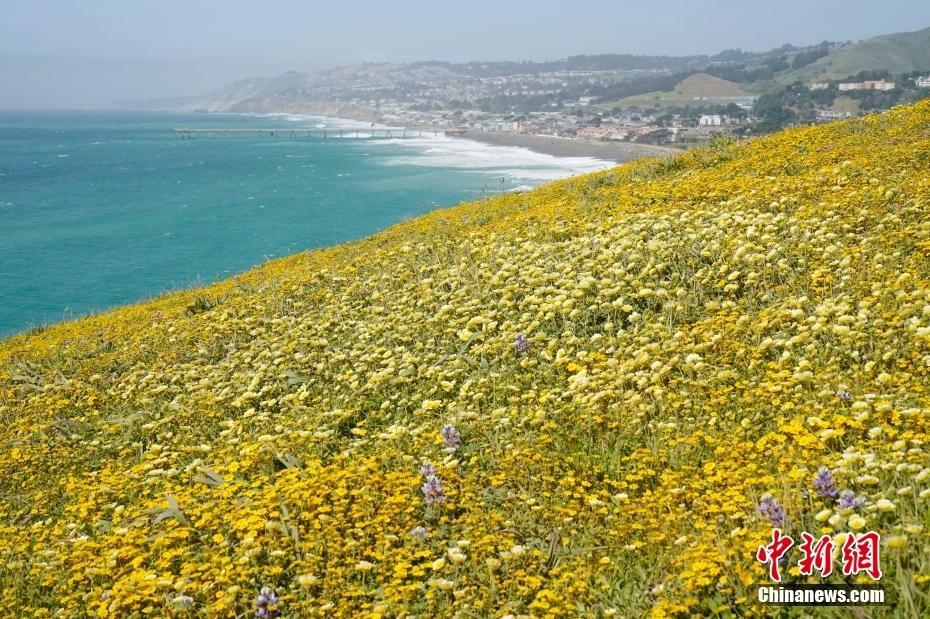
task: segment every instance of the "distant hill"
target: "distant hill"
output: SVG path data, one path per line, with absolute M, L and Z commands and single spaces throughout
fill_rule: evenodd
M 199 96 L 151 101 L 141 106 L 150 109 L 312 113 L 369 119 L 384 105 L 426 110 L 445 109 L 472 109 L 505 114 L 569 108 L 583 98 L 598 104 L 643 105 L 685 105 L 702 97 L 729 97 L 770 92 L 796 81 L 807 82 L 817 79 L 842 79 L 866 71 L 887 71 L 893 75 L 930 69 L 930 27 L 920 31 L 885 35 L 857 43 L 842 44 L 827 42 L 806 46 L 785 45 L 765 52 L 726 50 L 712 56 L 645 56 L 625 54 L 580 55 L 552 61 L 534 62 L 498 61 L 455 63 L 432 61 L 409 63 L 368 63 L 309 73 L 290 71 L 277 77 L 251 77 Z
M 796 82 L 807 83 L 817 80 L 836 80 L 853 77 L 862 72 L 886 72 L 892 76 L 930 70 L 930 27 L 919 31 L 885 35 L 855 43 L 840 44 L 827 42 L 804 48 L 781 48 L 764 54 L 733 56 L 732 62 L 713 62 L 701 73 L 687 71 L 674 76 L 680 80 L 672 85 L 672 79 L 664 79 L 658 88 L 636 90 L 634 82 L 617 88 L 623 95 L 601 100 L 602 104 L 624 108 L 633 106 L 644 107 L 697 104 L 699 97 L 726 97 L 747 94 L 761 95 L 777 91 Z
M 479 105 L 503 96 L 503 107 L 509 109 L 514 102 L 508 98 L 514 95 L 506 82 L 520 83 L 520 91 L 560 90 L 555 96 L 569 99 L 584 95 L 607 101 L 654 90 L 663 91 L 710 66 L 725 66 L 771 62 L 787 52 L 805 49 L 787 45 L 777 49 L 761 52 L 726 50 L 712 56 L 651 56 L 624 54 L 578 55 L 559 60 L 538 62 L 496 61 L 457 63 L 426 61 L 406 64 L 386 63 L 368 63 L 309 73 L 291 71 L 276 77 L 251 77 L 199 96 L 153 100 L 141 106 L 149 109 L 231 111 L 271 111 L 316 113 L 366 102 L 396 101 L 408 104 Z M 539 102 L 551 103 L 552 97 Z
M 623 98 L 616 102 L 619 107 L 667 105 L 680 105 L 693 104 L 704 97 L 712 102 L 720 102 L 721 98 L 747 96 L 749 92 L 739 84 L 705 73 L 696 73 L 685 78 L 668 91 L 655 91 L 639 95 Z
M 519 62 L 504 61 L 455 63 L 431 61 L 415 63 L 411 67 L 441 67 L 458 74 L 476 77 L 504 77 L 518 75 L 536 75 L 546 73 L 573 71 L 648 71 L 652 70 L 681 71 L 702 67 L 713 61 L 723 60 L 717 56 L 711 57 L 704 55 L 682 56 L 654 56 L 623 54 L 601 54 L 599 55 L 578 55 L 559 60 L 538 62 L 526 61 Z
M 184 110 L 205 109 L 212 111 L 297 111 L 303 104 L 311 107 L 322 102 L 340 101 L 395 89 L 401 84 L 430 85 L 459 80 L 460 76 L 439 65 L 409 65 L 383 63 L 346 66 L 312 73 L 304 73 L 293 71 L 271 78 L 256 77 L 244 79 L 200 96 L 154 100 L 145 106 L 154 109 Z
M 783 82 L 799 80 L 808 81 L 819 79 L 841 79 L 865 71 L 873 71 L 886 70 L 893 75 L 917 71 L 930 70 L 930 27 L 918 31 L 885 35 L 839 47 L 830 51 L 828 55 L 808 65 L 796 70 L 786 72 L 779 80 Z

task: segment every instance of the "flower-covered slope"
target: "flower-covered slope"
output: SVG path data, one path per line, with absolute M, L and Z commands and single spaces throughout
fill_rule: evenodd
M 885 585 L 895 602 L 878 613 L 913 616 L 930 614 L 930 394 L 930 104 L 924 103 L 851 122 L 789 131 L 747 143 L 721 143 L 665 161 L 648 161 L 436 212 L 359 242 L 279 260 L 215 285 L 0 341 L 0 605 L 6 615 L 336 616 L 758 614 L 753 588 L 768 572 L 753 557 L 776 523 L 788 534 L 880 531 Z M 788 563 L 786 580 L 803 580 Z

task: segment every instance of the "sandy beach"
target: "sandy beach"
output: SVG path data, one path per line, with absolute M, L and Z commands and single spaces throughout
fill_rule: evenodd
M 681 150 L 667 147 L 616 141 L 597 141 L 522 134 L 469 131 L 453 136 L 493 145 L 522 147 L 534 151 L 560 157 L 591 157 L 621 163 L 644 157 L 664 157 L 679 154 Z
M 680 154 L 684 150 L 670 147 L 617 141 L 603 141 L 500 132 L 468 131 L 462 133 L 449 133 L 451 137 L 476 141 L 490 145 L 520 147 L 536 152 L 559 157 L 589 157 L 619 163 L 646 157 L 666 157 Z M 249 106 L 237 106 L 233 111 L 240 113 L 261 113 L 298 114 L 331 118 L 343 121 L 359 121 L 390 127 L 390 122 L 369 110 L 350 105 L 313 101 L 294 106 L 281 106 L 277 102 L 273 108 L 260 101 L 252 101 Z M 434 128 L 408 126 L 406 130 L 414 132 L 422 128 L 424 134 L 434 132 Z

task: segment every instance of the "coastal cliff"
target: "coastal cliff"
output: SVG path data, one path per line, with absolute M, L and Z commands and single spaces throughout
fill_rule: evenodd
M 671 159 L 649 160 L 443 210 L 392 227 L 368 239 L 279 259 L 228 280 L 0 341 L 0 605 L 5 615 L 240 616 L 271 607 L 288 616 L 682 616 L 755 613 L 753 585 L 767 578 L 755 550 L 771 539 L 772 527 L 830 535 L 840 545 L 849 531 L 880 531 L 888 613 L 925 617 L 930 496 L 930 176 L 930 102 L 850 121 L 795 129 L 747 142 L 722 140 Z

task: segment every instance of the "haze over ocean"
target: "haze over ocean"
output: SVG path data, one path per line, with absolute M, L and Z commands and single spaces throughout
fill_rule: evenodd
M 226 137 L 178 141 L 172 131 L 176 126 L 256 127 L 358 127 L 349 121 L 280 115 L 197 114 L 108 112 L 5 112 L 0 112 L 0 336 L 235 274 L 270 258 L 366 236 L 400 220 L 475 197 L 604 167 L 609 163 L 587 158 L 557 158 L 514 148 L 495 147 L 446 137 L 384 140 L 292 139 L 288 137 Z

